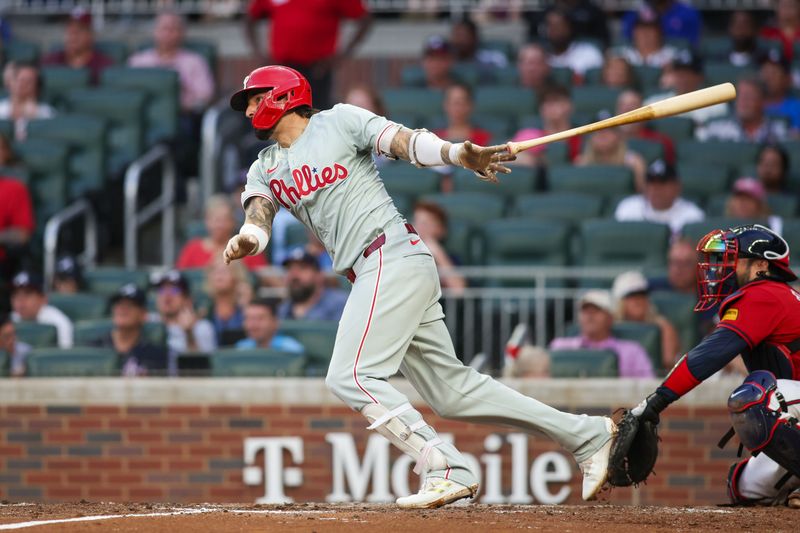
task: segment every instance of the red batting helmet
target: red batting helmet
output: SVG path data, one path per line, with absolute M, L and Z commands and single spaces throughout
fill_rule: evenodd
M 258 106 L 252 119 L 252 126 L 257 129 L 271 129 L 285 113 L 294 108 L 305 105 L 312 106 L 311 87 L 307 80 L 297 71 L 288 67 L 276 65 L 257 68 L 244 79 L 243 89 L 237 92 L 231 97 L 230 104 L 235 111 L 246 111 L 249 97 L 256 92 L 270 91 Z M 284 100 L 278 100 L 285 96 Z

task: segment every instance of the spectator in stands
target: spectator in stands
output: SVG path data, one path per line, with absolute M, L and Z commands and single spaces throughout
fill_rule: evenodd
M 578 316 L 579 336 L 555 338 L 548 347 L 552 351 L 571 349 L 581 349 L 611 350 L 617 353 L 619 377 L 650 378 L 655 377 L 650 359 L 642 346 L 634 341 L 619 339 L 613 336 L 612 329 L 614 321 L 611 297 L 607 290 L 589 290 L 579 300 L 579 312 Z
M 763 84 L 756 79 L 744 78 L 737 83 L 737 97 L 734 104 L 735 116 L 728 118 L 720 118 L 712 120 L 696 131 L 696 138 L 702 141 L 713 140 L 739 142 L 754 142 L 759 143 L 784 141 L 788 136 L 788 130 L 784 122 L 767 117 L 765 113 L 765 104 L 766 90 Z
M 12 318 L 15 322 L 26 321 L 54 325 L 57 331 L 58 345 L 61 348 L 70 348 L 73 343 L 73 324 L 65 314 L 53 306 L 48 305 L 42 279 L 39 275 L 32 271 L 20 271 L 12 280 L 11 304 L 13 309 Z
M 678 38 L 687 40 L 693 46 L 698 46 L 702 25 L 702 20 L 698 11 L 688 3 L 676 0 L 645 0 L 646 5 L 655 10 L 661 21 L 662 29 L 666 38 Z M 632 36 L 635 23 L 637 16 L 637 12 L 629 12 L 623 18 L 623 32 L 625 37 L 630 40 Z
M 450 38 L 450 43 L 456 62 L 464 64 L 472 64 L 477 68 L 480 82 L 493 82 L 496 69 L 508 67 L 508 58 L 500 51 L 480 47 L 480 38 L 477 26 L 469 16 L 464 16 L 456 21 L 451 27 Z
M 4 313 L 0 315 L 0 352 L 4 352 L 8 358 L 9 375 L 12 377 L 20 377 L 26 375 L 26 358 L 31 349 L 31 346 L 19 340 L 16 335 L 15 327 L 10 315 Z
M 618 53 L 634 66 L 648 66 L 661 68 L 672 61 L 677 51 L 673 46 L 665 44 L 660 21 L 655 11 L 648 6 L 643 6 L 637 13 L 633 27 L 632 40 L 632 45 L 620 47 Z
M 738 10 L 731 13 L 728 26 L 728 35 L 730 39 L 730 46 L 723 56 L 714 58 L 722 61 L 726 61 L 735 66 L 743 67 L 752 65 L 756 62 L 758 53 L 758 43 L 757 39 L 758 27 L 754 14 L 750 11 L 744 10 Z
M 725 213 L 726 217 L 740 219 L 746 222 L 758 221 L 764 223 L 778 234 L 782 234 L 783 226 L 782 217 L 772 214 L 767 201 L 767 194 L 761 182 L 753 177 L 743 177 L 736 180 L 726 203 Z
M 773 25 L 767 25 L 761 29 L 760 36 L 766 39 L 778 41 L 783 45 L 784 56 L 793 61 L 794 43 L 800 41 L 800 0 L 778 0 L 775 6 L 775 20 Z
M 18 164 L 17 157 L 12 148 L 11 142 L 7 136 L 1 133 L 0 134 L 0 168 L 5 168 L 12 167 Z
M 553 133 L 572 128 L 571 119 L 573 108 L 570 92 L 562 86 L 553 86 L 545 91 L 538 103 L 538 109 L 542 122 L 542 128 L 524 128 L 515 133 L 512 140 L 516 142 L 541 137 Z M 543 163 L 547 147 L 541 146 L 517 154 L 516 164 L 523 166 L 533 166 Z M 580 153 L 581 143 L 581 136 L 575 136 L 565 141 L 568 147 L 568 157 L 570 161 L 574 161 Z
M 109 306 L 111 310 L 111 317 L 113 328 L 107 337 L 100 340 L 96 345 L 114 349 L 118 355 L 122 375 L 128 377 L 152 375 L 165 375 L 168 367 L 168 356 L 166 348 L 153 343 L 143 334 L 144 326 L 147 321 L 147 312 L 146 293 L 133 283 L 122 285 L 110 299 Z
M 41 86 L 41 79 L 39 71 L 35 65 L 20 64 L 11 66 L 7 98 L 0 100 L 0 120 L 10 120 L 14 122 L 14 135 L 16 140 L 24 140 L 27 135 L 27 125 L 30 120 L 52 118 L 55 114 L 55 110 L 49 105 L 39 101 Z
M 188 282 L 184 276 L 177 270 L 171 270 L 156 277 L 153 284 L 157 290 L 156 306 L 160 319 L 165 325 L 167 329 L 167 345 L 169 353 L 169 373 L 174 375 L 178 355 L 185 353 L 195 352 L 210 353 L 218 346 L 214 328 L 210 321 L 199 317 L 194 307 Z
M 592 134 L 583 151 L 577 159 L 576 164 L 580 166 L 603 165 L 613 165 L 626 166 L 633 172 L 635 186 L 637 191 L 642 191 L 644 187 L 644 180 L 646 168 L 646 162 L 640 154 L 628 148 L 623 131 L 618 128 L 602 129 Z M 602 120 L 612 117 L 608 111 L 602 111 L 597 115 L 597 120 Z
M 94 45 L 94 33 L 92 25 L 92 15 L 83 7 L 79 6 L 74 8 L 71 12 L 66 23 L 63 49 L 50 54 L 43 59 L 43 66 L 65 66 L 77 69 L 87 68 L 90 73 L 90 82 L 97 85 L 100 81 L 102 71 L 113 65 L 114 61 L 96 49 Z
M 211 307 L 208 313 L 208 317 L 214 327 L 216 335 L 220 345 L 228 346 L 233 344 L 243 336 L 244 306 L 253 298 L 253 289 L 248 278 L 247 269 L 240 263 L 236 266 L 226 265 L 220 256 L 209 264 L 206 268 L 205 293 L 211 298 Z
M 685 238 L 674 238 L 670 245 L 667 260 L 667 277 L 650 279 L 649 284 L 650 290 L 664 290 L 695 295 L 697 290 L 696 271 L 697 258 L 696 244 Z
M 372 19 L 361 0 L 318 0 L 312 6 L 305 2 L 294 1 L 250 0 L 245 23 L 245 33 L 253 55 L 261 65 L 278 64 L 293 67 L 304 75 L 311 85 L 315 106 L 325 110 L 333 104 L 331 92 L 334 72 L 352 53 L 368 32 Z M 260 53 L 256 38 L 256 19 L 269 18 L 273 21 L 269 32 L 269 43 L 266 53 Z M 351 38 L 342 48 L 337 45 L 340 22 L 344 19 L 356 20 L 356 29 Z
M 659 314 L 649 297 L 649 285 L 647 280 L 640 271 L 627 271 L 616 277 L 611 290 L 613 300 L 616 304 L 615 318 L 621 321 L 642 322 L 658 325 L 661 335 L 661 370 L 669 370 L 673 366 L 681 352 L 680 340 L 676 329 L 669 320 Z
M 551 75 L 551 68 L 548 62 L 547 53 L 543 46 L 537 43 L 528 43 L 520 46 L 517 56 L 517 69 L 519 77 L 519 86 L 530 89 L 536 94 L 537 98 L 541 98 L 545 91 L 554 84 Z
M 795 130 L 800 129 L 800 101 L 792 95 L 792 88 L 791 65 L 780 50 L 772 48 L 760 56 L 760 79 L 763 83 L 766 91 L 765 112 L 770 117 L 783 118 L 788 121 L 790 128 Z
M 665 86 L 668 91 L 650 97 L 645 100 L 646 105 L 670 97 L 691 92 L 704 87 L 703 62 L 700 56 L 690 50 L 680 50 L 670 64 L 664 70 L 661 81 L 664 87 L 666 78 L 670 81 Z M 697 125 L 701 125 L 711 119 L 726 116 L 729 108 L 724 104 L 717 105 L 701 108 L 682 115 L 692 119 Z
M 627 139 L 639 139 L 659 142 L 662 146 L 665 161 L 670 164 L 675 164 L 675 150 L 674 145 L 670 137 L 649 127 L 650 122 L 641 122 L 622 126 L 619 128 Z M 622 92 L 617 99 L 615 114 L 622 114 L 633 110 L 643 106 L 641 92 L 630 89 Z
M 474 125 L 471 121 L 473 109 L 473 94 L 471 88 L 464 84 L 456 83 L 447 88 L 444 94 L 443 109 L 447 122 L 446 127 L 434 131 L 440 138 L 455 142 L 469 140 L 474 143 L 483 146 L 491 144 L 491 133 Z
M 433 202 L 420 201 L 414 206 L 413 224 L 419 236 L 427 246 L 433 256 L 439 273 L 441 286 L 448 289 L 462 290 L 467 285 L 464 277 L 457 273 L 454 269 L 460 262 L 458 258 L 451 255 L 446 249 L 444 244 L 448 231 L 448 219 L 446 211 L 439 205 Z
M 614 53 L 607 53 L 601 72 L 601 79 L 602 85 L 613 88 L 625 89 L 635 87 L 637 84 L 633 69 L 628 61 L 623 57 Z
M 571 69 L 577 79 L 582 80 L 587 70 L 601 67 L 603 63 L 603 57 L 600 51 L 593 45 L 586 42 L 576 41 L 571 19 L 568 12 L 562 9 L 551 9 L 545 17 L 545 27 L 546 39 L 550 49 L 549 64 L 553 67 L 565 67 Z
M 543 22 L 550 9 L 559 9 L 569 13 L 575 35 L 579 36 L 584 39 L 589 39 L 594 41 L 604 48 L 608 47 L 611 41 L 607 16 L 604 10 L 598 6 L 594 0 L 553 0 L 548 8 L 543 12 L 539 10 L 531 9 L 525 10 L 523 14 L 528 24 L 528 39 L 534 41 L 541 40 L 544 36 Z M 512 4 L 518 0 L 511 0 Z
M 235 344 L 238 349 L 250 349 L 257 348 L 277 350 L 302 354 L 304 350 L 303 346 L 294 338 L 276 333 L 279 327 L 279 322 L 275 313 L 275 301 L 260 298 L 252 301 L 244 308 L 244 329 L 247 336 Z
M 11 177 L 3 177 L 0 173 L 0 279 L 7 279 L 18 269 L 20 264 L 28 254 L 28 247 L 35 228 L 35 222 L 30 193 L 24 183 Z
M 757 155 L 756 162 L 756 171 L 757 177 L 764 187 L 767 193 L 782 193 L 789 192 L 788 187 L 788 177 L 790 165 L 788 152 L 780 145 L 776 144 L 765 144 L 760 149 Z
M 56 261 L 55 270 L 53 278 L 53 289 L 55 293 L 70 294 L 79 293 L 83 288 L 84 284 L 83 282 L 82 269 L 74 256 L 66 255 L 61 257 Z
M 656 159 L 647 169 L 643 194 L 639 194 L 625 198 L 618 204 L 615 213 L 615 219 L 619 221 L 645 221 L 668 224 L 673 234 L 678 234 L 685 224 L 701 221 L 704 217 L 704 212 L 695 204 L 681 197 L 681 184 L 675 168 L 661 159 Z
M 185 269 L 202 268 L 206 266 L 214 259 L 221 257 L 229 238 L 234 234 L 235 226 L 235 218 L 232 206 L 225 195 L 214 195 L 207 201 L 205 211 L 205 223 L 208 236 L 193 239 L 186 243 L 181 251 L 176 265 L 177 269 Z M 257 269 L 267 264 L 265 256 L 261 254 L 247 257 L 243 260 L 249 270 Z
M 547 378 L 551 377 L 550 370 L 551 357 L 547 350 L 533 345 L 524 345 L 520 349 L 512 364 L 504 367 L 504 377 L 509 378 Z
M 154 47 L 142 51 L 131 56 L 128 61 L 130 67 L 153 67 L 171 69 L 178 72 L 180 84 L 180 104 L 183 113 L 201 113 L 210 102 L 214 92 L 214 79 L 208 63 L 203 56 L 184 47 L 185 37 L 185 23 L 182 17 L 174 12 L 163 12 L 157 16 L 153 30 Z
M 428 38 L 424 48 L 421 64 L 424 75 L 423 83 L 426 88 L 438 90 L 444 90 L 455 81 L 452 71 L 452 67 L 455 60 L 450 45 L 444 37 L 436 35 Z
M 287 298 L 278 306 L 277 315 L 281 320 L 289 319 L 322 320 L 339 321 L 347 299 L 347 294 L 342 290 L 325 287 L 325 277 L 316 258 L 303 249 L 297 248 L 283 261 L 283 266 L 286 271 L 286 286 L 288 293 Z

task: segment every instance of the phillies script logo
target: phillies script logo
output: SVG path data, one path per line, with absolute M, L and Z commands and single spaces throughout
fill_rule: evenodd
M 300 199 L 309 195 L 316 191 L 334 183 L 338 180 L 343 180 L 349 176 L 347 169 L 338 163 L 334 163 L 332 167 L 327 165 L 319 173 L 316 168 L 311 169 L 307 164 L 292 171 L 292 176 L 295 186 L 290 185 L 279 179 L 270 179 L 269 184 L 271 191 L 281 204 L 288 209 L 293 205 L 299 203 Z

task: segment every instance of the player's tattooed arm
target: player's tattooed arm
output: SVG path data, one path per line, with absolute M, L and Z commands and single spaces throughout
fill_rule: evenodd
M 271 235 L 273 221 L 277 211 L 276 204 L 265 198 L 256 196 L 247 200 L 245 207 L 246 218 L 245 224 L 237 235 L 231 237 L 223 253 L 223 258 L 226 264 L 238 259 L 263 251 Z
M 265 231 L 271 238 L 272 224 L 277 211 L 275 203 L 265 198 L 258 196 L 254 196 L 247 200 L 245 208 L 245 212 L 246 216 L 245 223 L 253 224 Z
M 411 145 L 414 131 L 405 127 L 401 127 L 395 135 L 391 143 L 390 150 L 392 155 L 400 159 L 413 162 L 411 155 L 412 148 Z M 444 164 L 449 165 L 453 164 L 450 157 L 450 148 L 452 143 L 445 141 L 442 145 L 440 149 L 441 158 Z

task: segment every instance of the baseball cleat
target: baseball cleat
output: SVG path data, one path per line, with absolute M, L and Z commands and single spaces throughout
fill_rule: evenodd
M 409 496 L 397 498 L 396 502 L 399 507 L 406 509 L 430 509 L 440 507 L 464 498 L 471 498 L 477 493 L 478 487 L 477 483 L 467 486 L 461 484 L 454 481 L 438 477 L 432 477 L 427 479 L 424 486 L 418 493 Z
M 615 423 L 609 417 L 604 417 L 606 428 L 611 437 L 599 450 L 588 459 L 579 464 L 580 469 L 583 474 L 582 493 L 583 500 L 587 501 L 594 500 L 608 479 L 608 468 L 610 453 L 617 431 Z
M 796 509 L 800 509 L 800 488 L 794 490 L 788 495 L 787 500 L 787 506 Z

